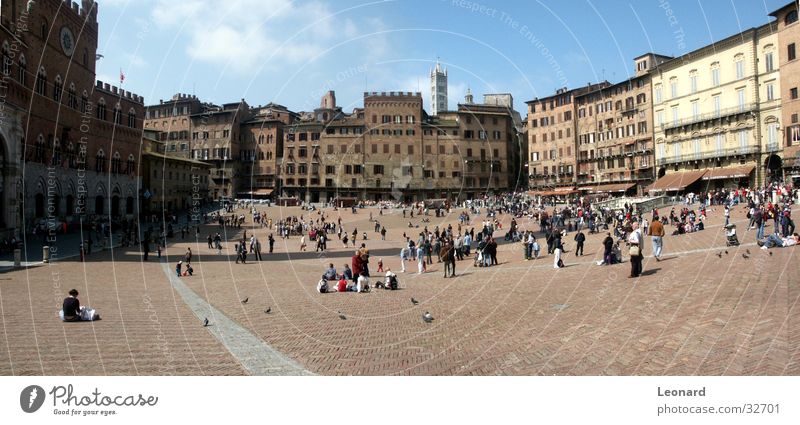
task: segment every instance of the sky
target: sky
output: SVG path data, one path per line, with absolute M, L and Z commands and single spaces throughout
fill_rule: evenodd
M 298 112 L 318 108 L 321 95 L 334 89 L 338 105 L 348 112 L 363 105 L 363 91 L 422 91 L 425 110 L 430 111 L 430 70 L 438 60 L 448 71 L 449 109 L 455 109 L 469 88 L 478 103 L 484 93 L 512 93 L 515 109 L 525 115 L 525 101 L 550 95 L 560 87 L 572 88 L 603 80 L 618 82 L 633 75 L 633 58 L 647 52 L 678 56 L 771 20 L 767 14 L 786 4 L 789 0 L 523 0 L 478 2 L 455 0 L 298 1 L 282 0 L 98 0 L 100 31 L 97 79 L 118 84 L 120 69 L 125 75 L 123 88 L 144 97 L 147 105 L 170 99 L 176 93 L 194 94 L 204 101 L 220 104 L 246 99 L 251 106 L 276 102 Z

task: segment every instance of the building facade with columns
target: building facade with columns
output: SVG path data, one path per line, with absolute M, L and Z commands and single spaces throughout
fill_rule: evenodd
M 80 4 L 55 0 L 34 1 L 3 1 L 0 16 L 0 46 L 3 58 L 0 90 L 4 91 L 0 134 L 2 138 L 2 200 L 0 210 L 0 225 L 5 231 L 4 236 L 40 225 L 51 227 L 60 222 L 75 222 L 82 217 L 90 219 L 94 216 L 111 219 L 135 215 L 138 195 L 139 144 L 142 138 L 143 98 L 110 84 L 94 80 L 98 39 L 97 3 L 85 0 Z
M 777 25 L 773 22 L 757 28 L 752 28 L 663 63 L 652 74 L 654 130 L 657 181 L 649 188 L 649 192 L 704 191 L 724 187 L 760 186 L 771 180 L 782 178 L 781 107 L 781 77 L 779 69 L 782 53 L 779 49 Z

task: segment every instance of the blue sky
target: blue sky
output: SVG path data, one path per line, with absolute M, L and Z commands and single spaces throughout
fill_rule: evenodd
M 241 0 L 99 0 L 100 38 L 98 52 L 104 55 L 97 65 L 98 79 L 118 84 L 120 68 L 126 73 L 124 88 L 145 97 L 147 105 L 169 98 L 175 93 L 193 93 L 204 100 L 222 104 L 244 98 L 253 106 L 275 101 L 297 111 L 314 109 L 325 90 L 336 90 L 337 101 L 347 112 L 362 105 L 363 91 L 421 91 L 429 111 L 429 70 L 438 58 L 449 71 L 449 107 L 454 108 L 469 86 L 477 101 L 488 92 L 510 92 L 514 96 L 515 108 L 525 114 L 524 101 L 552 94 L 557 87 L 574 87 L 604 79 L 614 82 L 627 78 L 633 71 L 633 58 L 648 51 L 677 56 L 770 20 L 768 13 L 786 4 L 788 0 L 548 0 L 475 2 L 455 0 L 339 1 Z

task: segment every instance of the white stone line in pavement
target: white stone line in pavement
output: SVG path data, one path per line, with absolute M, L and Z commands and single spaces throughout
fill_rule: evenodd
M 295 361 L 271 347 L 266 342 L 235 322 L 198 295 L 181 281 L 170 268 L 169 263 L 163 262 L 162 267 L 164 272 L 173 287 L 180 295 L 184 302 L 198 318 L 198 327 L 204 318 L 209 318 L 210 324 L 207 328 L 212 335 L 225 346 L 228 350 L 247 370 L 251 375 L 266 376 L 288 375 L 293 376 L 314 374 Z

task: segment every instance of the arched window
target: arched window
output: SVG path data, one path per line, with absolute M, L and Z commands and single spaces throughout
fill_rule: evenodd
M 61 101 L 63 86 L 62 80 L 60 75 L 57 75 L 54 81 L 53 96 L 54 101 L 59 102 Z
M 75 148 L 72 142 L 69 142 L 67 146 L 66 155 L 67 164 L 69 168 L 77 168 L 77 166 Z
M 136 126 L 136 112 L 134 108 L 130 108 L 128 114 L 128 127 L 133 128 L 137 127 Z
M 9 43 L 4 41 L 2 45 L 2 72 L 4 76 L 9 76 L 11 73 L 11 59 L 9 53 Z
M 73 109 L 77 109 L 77 101 L 75 87 L 74 83 L 71 83 L 68 89 L 68 101 L 67 103 L 69 107 Z
M 259 145 L 264 143 L 264 135 L 262 134 L 260 135 L 259 135 L 258 139 L 258 143 Z
M 46 72 L 44 67 L 40 67 L 39 71 L 38 71 L 35 83 L 35 90 L 38 95 L 46 96 L 46 91 L 47 81 Z
M 788 12 L 785 17 L 785 25 L 788 25 L 798 21 L 798 14 L 797 10 L 793 10 L 789 12 Z
M 62 150 L 60 142 L 58 139 L 54 139 L 52 149 L 51 166 L 56 167 L 61 165 L 62 152 L 60 151 Z
M 27 64 L 24 54 L 20 54 L 19 60 L 17 80 L 22 86 L 26 86 Z
M 104 171 L 106 167 L 106 161 L 105 154 L 102 149 L 99 149 L 96 155 L 95 170 L 95 171 L 99 173 Z
M 86 91 L 84 90 L 82 94 L 81 99 L 80 109 L 81 113 L 85 114 L 87 113 L 88 105 L 88 95 Z
M 34 150 L 34 162 L 44 163 L 45 157 L 45 143 L 43 135 L 39 134 L 36 140 Z
M 119 125 L 121 125 L 121 107 L 119 103 L 117 103 L 114 108 L 113 116 L 113 120 L 114 124 Z
M 118 151 L 114 153 L 114 154 L 111 161 L 111 172 L 114 174 L 118 174 L 121 170 L 121 157 Z
M 97 119 L 102 120 L 106 120 L 106 104 L 104 98 L 100 98 L 98 101 L 97 109 L 96 114 Z
M 127 160 L 126 169 L 126 173 L 132 175 L 136 173 L 135 162 L 135 160 L 133 154 L 130 154 Z

